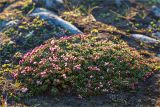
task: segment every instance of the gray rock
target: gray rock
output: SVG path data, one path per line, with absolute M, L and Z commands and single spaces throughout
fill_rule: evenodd
M 139 34 L 132 34 L 131 37 L 133 37 L 133 38 L 138 40 L 142 42 L 154 44 L 159 43 L 160 41 L 153 38 L 149 37 L 145 35 Z
M 155 32 L 157 33 L 153 33 L 153 37 L 154 36 L 159 39 L 160 39 L 160 32 Z
M 160 18 L 160 7 L 154 6 L 153 6 L 151 10 L 151 13 L 156 17 Z
M 18 25 L 19 20 L 18 22 L 18 20 L 13 20 L 11 21 L 7 21 L 9 22 L 5 21 L 1 22 L 0 28 L 0 32 L 2 32 L 4 30 L 9 28 L 10 27 L 15 26 L 13 25 Z
M 5 60 L 5 63 L 10 63 L 10 60 Z
M 44 7 L 49 9 L 53 9 L 57 10 L 62 8 L 63 6 L 63 2 L 64 4 L 63 0 L 31 0 L 38 5 L 40 5 Z
M 59 26 L 60 26 L 66 30 L 67 30 L 72 34 L 81 34 L 82 32 L 77 28 L 75 26 L 64 20 L 58 16 L 53 12 L 43 8 L 36 8 L 29 16 L 33 17 L 37 17 L 38 16 L 42 19 L 46 20 L 50 25 Z
M 117 7 L 120 7 L 121 5 L 122 0 L 115 0 L 115 3 Z
M 0 29 L 2 29 L 6 26 L 7 22 L 8 21 L 0 21 Z

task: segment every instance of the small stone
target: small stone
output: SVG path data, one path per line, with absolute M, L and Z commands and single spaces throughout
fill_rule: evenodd
M 143 101 L 140 99 L 138 99 L 138 102 L 141 103 Z
M 5 60 L 5 63 L 9 63 L 10 61 L 9 60 Z
M 151 99 L 152 104 L 155 104 L 156 103 L 156 99 Z

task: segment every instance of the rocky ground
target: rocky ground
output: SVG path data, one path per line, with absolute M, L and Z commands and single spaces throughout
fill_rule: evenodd
M 0 7 L 0 11 L 2 11 L 0 14 L 0 28 L 4 28 L 0 32 L 4 35 L 10 35 L 9 32 L 12 32 L 12 30 L 19 29 L 18 36 L 21 32 L 25 37 L 21 36 L 18 38 L 5 38 L 5 36 L 1 36 L 1 45 L 8 41 L 13 40 L 14 43 L 17 39 L 16 44 L 9 42 L 9 46 L 13 46 L 18 47 L 18 51 L 13 49 L 13 53 L 0 53 L 1 57 L 7 59 L 0 62 L 1 66 L 0 70 L 6 70 L 4 64 L 8 64 L 13 63 L 16 65 L 16 61 L 10 60 L 10 55 L 15 55 L 16 52 L 21 52 L 18 58 L 28 50 L 32 49 L 33 47 L 26 49 L 30 43 L 26 45 L 21 41 L 17 41 L 22 38 L 23 39 L 33 34 L 39 34 L 43 37 L 44 33 L 38 31 L 42 31 L 42 29 L 46 28 L 44 32 L 47 31 L 48 33 L 55 34 L 59 37 L 66 35 L 74 34 L 83 32 L 87 34 L 91 33 L 102 37 L 110 39 L 110 35 L 117 36 L 121 39 L 125 41 L 132 47 L 136 48 L 143 55 L 147 57 L 154 58 L 160 61 L 160 12 L 160 8 L 158 3 L 154 4 L 148 4 L 145 2 L 130 2 L 118 4 L 113 3 L 109 4 L 107 0 L 102 2 L 96 1 L 96 0 L 90 4 L 86 2 L 75 3 L 71 4 L 82 11 L 72 9 L 67 2 L 64 7 L 67 11 L 60 12 L 56 9 L 55 14 L 51 15 L 43 16 L 44 9 L 37 12 L 32 11 L 37 7 L 32 7 L 32 4 L 27 2 L 25 3 L 18 0 L 16 5 L 14 0 L 7 4 L 3 3 Z M 29 98 L 24 99 L 23 103 L 17 103 L 16 107 L 17 106 L 29 106 L 40 107 L 44 106 L 49 107 L 84 107 L 84 106 L 89 107 L 108 107 L 112 106 L 115 107 L 119 106 L 126 107 L 160 107 L 160 73 L 158 70 L 154 75 L 145 81 L 140 82 L 135 91 L 127 92 L 117 92 L 105 95 L 86 97 L 88 98 L 82 98 L 79 96 L 70 95 L 66 95 L 62 97 L 57 97 L 55 98 L 46 96 L 42 96 L 34 98 Z M 58 24 L 59 28 L 52 32 L 51 31 L 55 26 L 50 27 L 55 21 L 51 22 L 50 20 L 51 24 L 47 24 L 38 20 L 45 19 L 49 20 L 54 17 L 59 18 L 56 13 L 58 13 L 60 17 L 66 21 L 70 22 L 75 26 L 71 26 L 70 31 L 71 32 L 66 32 L 66 28 L 61 28 L 61 24 Z M 38 14 L 42 15 L 41 17 L 32 23 L 30 23 L 34 25 L 28 27 L 29 31 L 22 28 L 27 25 L 22 22 L 31 22 L 32 19 L 27 19 L 23 17 L 33 16 Z M 43 23 L 45 24 L 38 24 L 39 29 L 35 32 L 30 31 L 31 27 L 35 31 L 34 23 Z M 39 39 L 43 41 L 36 42 L 38 43 L 33 45 L 36 46 L 42 43 L 51 37 L 48 36 L 47 38 L 41 38 Z M 15 66 L 6 65 L 9 66 L 9 71 L 16 68 Z M 64 21 L 58 18 L 58 21 L 62 22 Z M 21 24 L 21 28 L 17 28 L 17 24 L 19 27 Z M 10 106 L 13 106 L 12 102 L 10 102 Z M 55 8 L 50 9 L 50 6 L 49 9 L 53 11 Z M 10 14 L 6 15 L 7 11 Z M 6 29 L 10 28 L 8 32 L 7 31 Z M 18 34 L 14 32 L 16 36 Z M 36 41 L 32 41 L 31 44 L 34 42 Z M 24 41 L 27 43 L 29 41 Z M 56 33 L 61 32 L 63 33 Z M 8 80 L 8 74 L 7 77 Z M 20 51 L 19 50 L 24 50 Z M 0 51 L 1 52 L 5 51 Z

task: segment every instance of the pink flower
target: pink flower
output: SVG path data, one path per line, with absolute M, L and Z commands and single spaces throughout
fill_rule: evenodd
M 64 36 L 59 39 L 65 40 L 68 40 L 72 38 L 72 36 Z
M 70 60 L 74 60 L 74 61 L 78 59 L 74 56 L 70 56 Z
M 53 60 L 50 56 L 49 59 L 49 61 L 52 61 Z
M 94 60 L 98 60 L 100 57 L 100 55 L 98 54 L 93 57 Z
M 44 59 L 40 59 L 42 60 L 38 63 L 41 64 L 45 64 L 46 63 L 46 59 L 42 58 Z
M 27 72 L 24 70 L 22 70 L 21 73 L 24 74 Z
M 40 73 L 41 77 L 45 77 L 47 73 L 46 72 L 45 70 L 44 72 L 42 72 Z
M 60 56 L 62 57 L 64 61 L 68 61 L 68 57 L 64 56 Z
M 58 62 L 58 58 L 55 56 L 54 55 L 52 61 L 56 62 L 57 60 Z
M 67 78 L 66 74 L 63 74 L 62 76 L 65 80 Z
M 53 68 L 56 70 L 61 70 L 61 68 L 57 65 L 53 63 L 52 64 Z
M 24 68 L 26 69 L 25 70 L 28 72 L 32 71 L 33 69 L 33 68 L 28 66 Z
M 33 62 L 33 64 L 37 64 L 37 62 Z
M 56 51 L 56 48 L 51 47 L 50 50 L 52 52 Z
M 94 66 L 90 66 L 87 68 L 91 71 L 100 71 L 100 68 Z
M 37 47 L 32 50 L 31 50 L 25 54 L 21 60 L 20 59 L 19 64 L 21 64 L 28 58 L 40 50 L 40 49 L 45 47 L 45 45 L 41 45 Z
M 94 76 L 92 75 L 90 76 L 91 80 Z
M 79 70 L 81 69 L 81 64 L 77 64 L 79 65 L 76 65 L 75 64 L 74 69 Z
M 14 73 L 12 74 L 14 78 L 17 78 L 18 77 L 18 73 Z

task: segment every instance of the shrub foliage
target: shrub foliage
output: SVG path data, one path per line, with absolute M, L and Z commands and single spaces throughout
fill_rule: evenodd
M 65 37 L 58 39 L 53 39 L 42 45 L 37 47 L 24 55 L 20 62 L 20 68 L 13 74 L 16 79 L 22 83 L 34 94 L 46 93 L 54 95 L 59 94 L 72 92 L 73 93 L 87 95 L 92 95 L 104 93 L 124 89 L 134 89 L 135 84 L 137 84 L 141 80 L 148 78 L 156 69 L 155 68 L 156 64 L 154 60 L 147 59 L 140 55 L 135 49 L 128 46 L 125 42 L 121 41 L 111 41 L 99 38 L 95 36 L 89 35 L 76 35 L 71 37 Z

